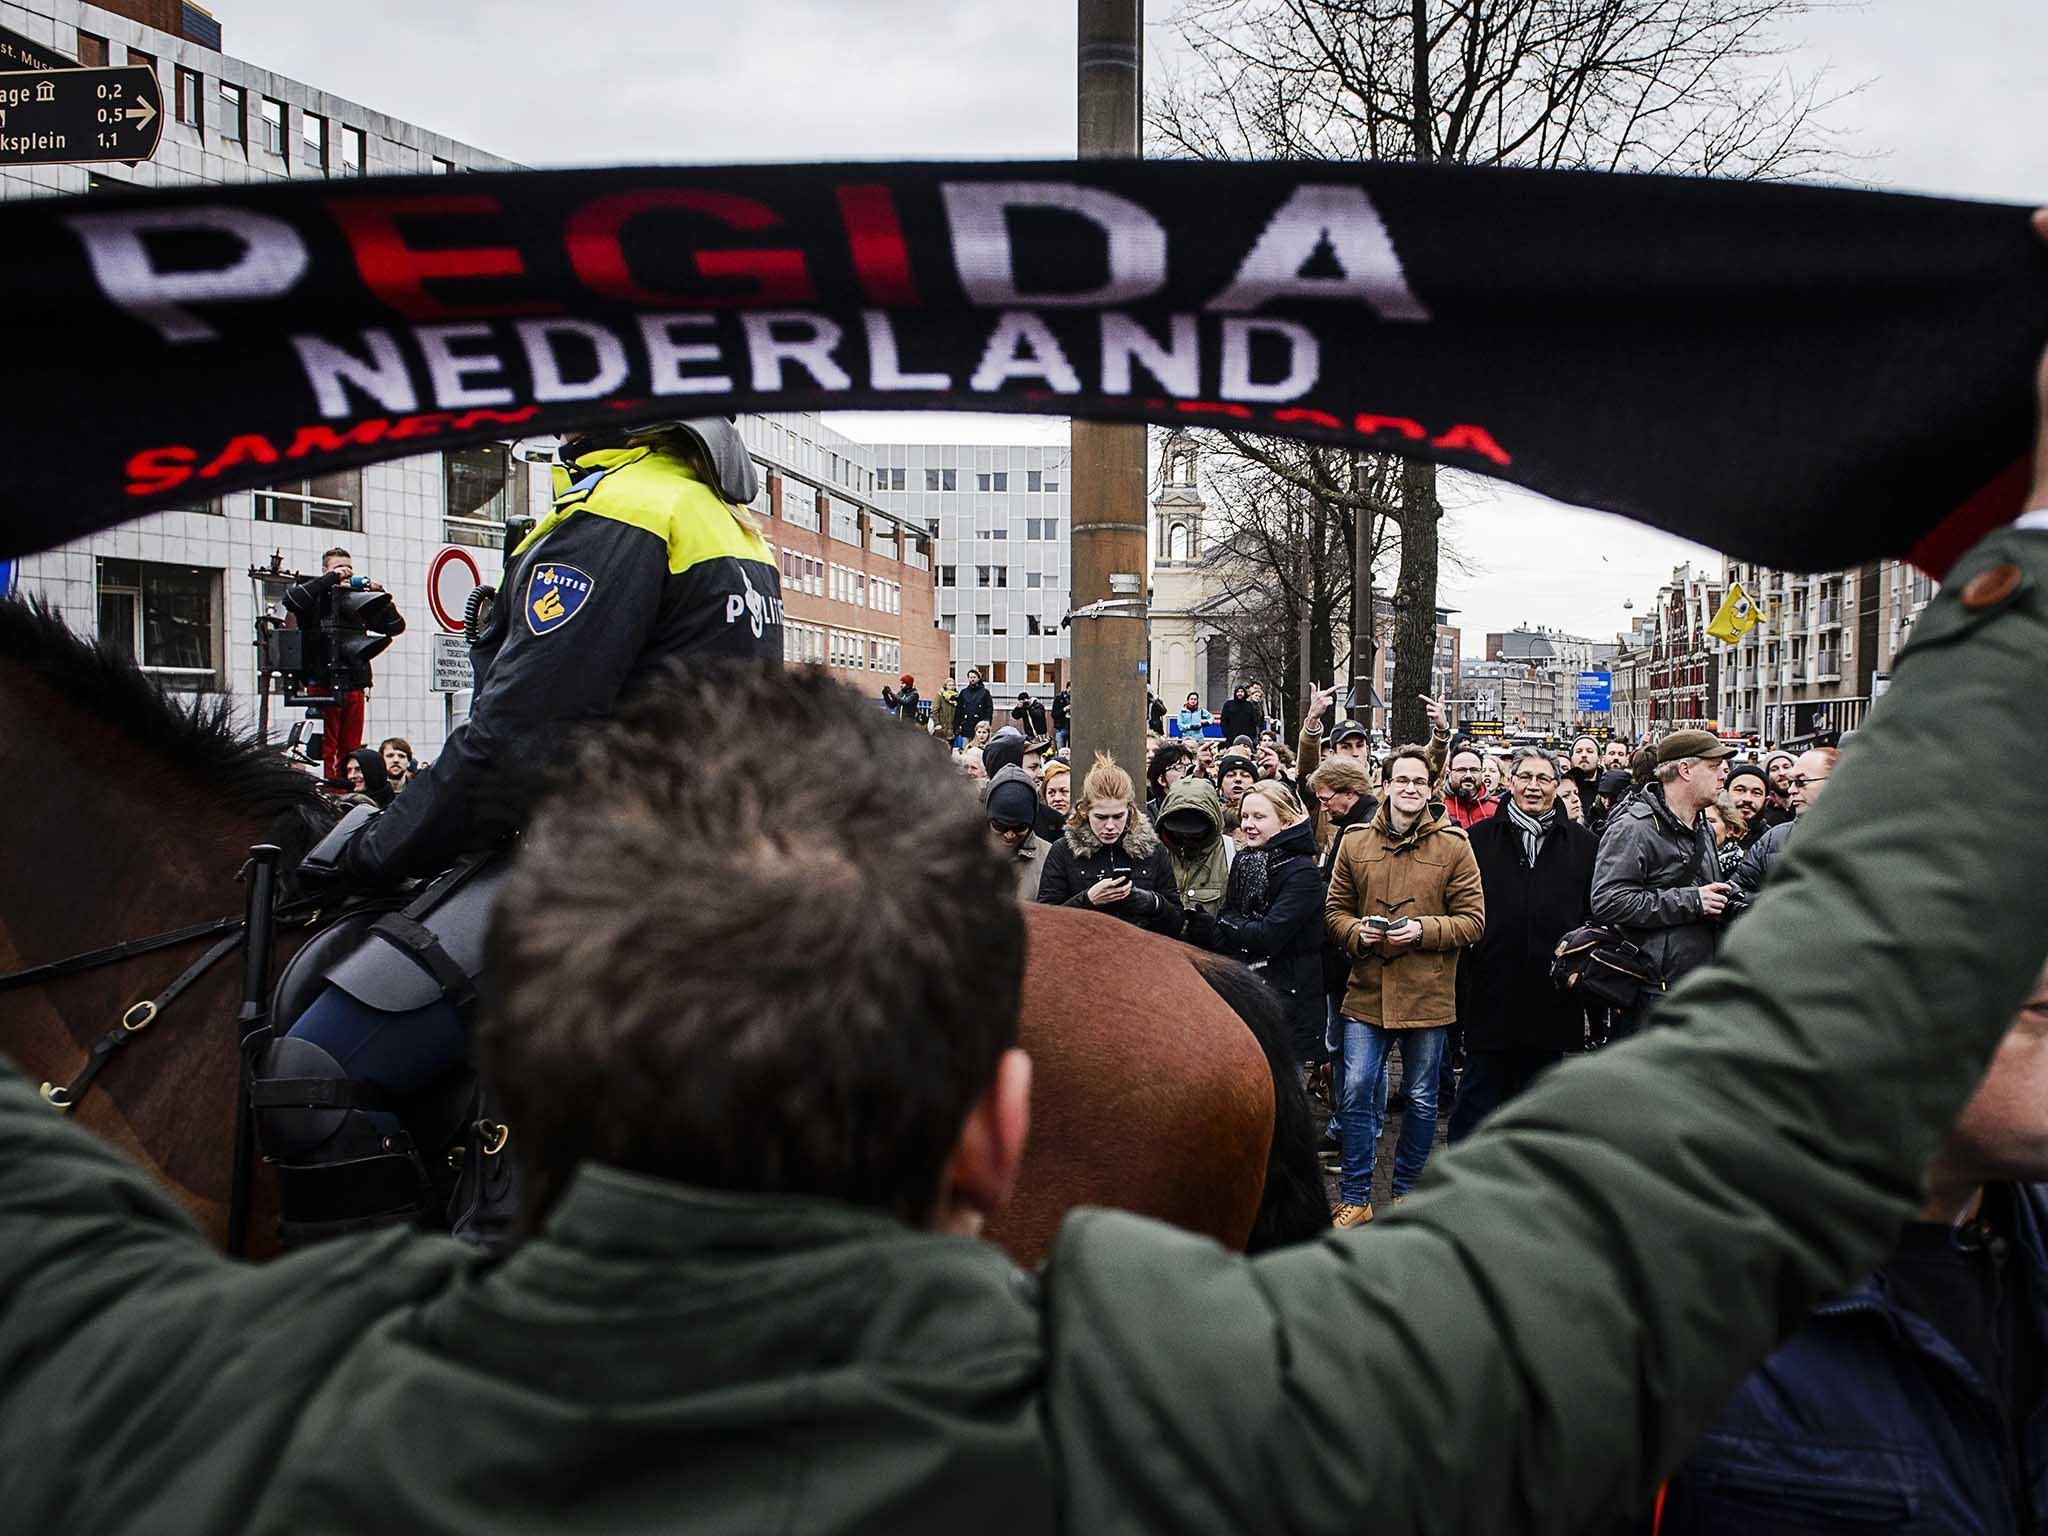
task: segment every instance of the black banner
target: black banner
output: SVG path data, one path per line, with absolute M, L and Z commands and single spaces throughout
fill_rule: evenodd
M 0 206 L 0 411 L 15 448 L 0 503 L 0 554 L 47 547 L 142 513 L 340 466 L 601 421 L 753 410 L 995 410 L 1240 428 L 1417 455 L 1647 522 L 1751 559 L 1809 569 L 1910 552 L 1937 570 L 1973 532 L 2016 511 L 2030 446 L 2032 366 L 2048 336 L 2048 257 L 2020 208 L 1862 192 L 1660 178 L 1385 165 L 1096 161 L 572 171 L 208 187 Z

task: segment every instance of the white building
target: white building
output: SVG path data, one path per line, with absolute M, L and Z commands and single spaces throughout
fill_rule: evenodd
M 315 574 L 330 545 L 349 548 L 357 571 L 385 584 L 408 619 L 409 629 L 377 662 L 365 717 L 368 742 L 397 735 L 430 759 L 444 737 L 445 696 L 430 691 L 430 635 L 437 627 L 426 592 L 429 565 L 443 544 L 462 545 L 485 583 L 498 582 L 507 511 L 545 510 L 549 497 L 547 472 L 524 462 L 506 445 L 489 445 L 280 482 L 268 491 L 234 493 L 138 520 L 20 562 L 18 590 L 52 601 L 75 628 L 121 645 L 174 688 L 233 696 L 252 724 L 256 717 L 254 627 L 261 589 L 249 572 L 277 554 L 284 570 Z M 0 0 L 0 28 L 49 53 L 93 65 L 146 65 L 156 71 L 167 110 L 157 156 L 145 163 L 0 168 L 0 198 L 86 194 L 117 188 L 508 168 L 505 160 L 203 46 L 190 33 L 218 34 L 209 18 L 180 37 L 74 0 Z
M 936 540 L 936 620 L 950 638 L 952 674 L 963 681 L 968 667 L 979 667 L 992 690 L 1049 692 L 1066 678 L 1071 639 L 1061 623 L 1069 611 L 1070 449 L 1066 446 L 882 445 L 873 449 L 878 504 L 927 529 Z

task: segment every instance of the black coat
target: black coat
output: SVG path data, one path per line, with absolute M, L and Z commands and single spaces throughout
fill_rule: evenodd
M 1021 700 L 1010 712 L 1010 719 L 1015 722 L 1028 738 L 1035 740 L 1044 739 L 1049 733 L 1047 712 L 1043 703 L 1035 699 Z
M 1237 737 L 1241 735 L 1250 737 L 1255 744 L 1263 728 L 1264 720 L 1262 706 L 1249 700 L 1233 698 L 1223 704 L 1220 714 L 1222 740 L 1226 746 Z
M 1485 891 L 1486 927 L 1481 941 L 1463 954 L 1458 971 L 1461 1019 L 1468 1051 L 1577 1052 L 1584 1045 L 1584 1008 L 1555 988 L 1548 973 L 1556 943 L 1565 933 L 1591 920 L 1590 892 L 1598 841 L 1587 829 L 1562 817 L 1544 840 L 1533 870 L 1526 862 L 1522 832 L 1506 811 L 1467 830 Z
M 1325 1024 L 1324 947 L 1324 880 L 1318 869 L 1312 822 L 1305 820 L 1283 830 L 1265 845 L 1264 891 L 1259 897 L 1240 906 L 1228 899 L 1215 924 L 1214 951 L 1252 963 L 1283 1000 L 1297 1061 L 1321 1060 Z M 1241 864 L 1251 857 L 1251 849 L 1237 855 Z
M 993 722 L 993 700 L 985 685 L 974 683 L 961 689 L 957 700 L 955 722 L 955 734 L 971 740 L 977 722 L 986 721 Z
M 1045 859 L 1037 900 L 1042 904 L 1075 906 L 1100 912 L 1177 939 L 1184 923 L 1171 859 L 1143 811 L 1134 811 L 1120 842 L 1105 848 L 1085 825 L 1067 828 Z M 1087 890 L 1119 868 L 1129 871 L 1134 891 L 1127 899 L 1096 909 L 1088 899 Z

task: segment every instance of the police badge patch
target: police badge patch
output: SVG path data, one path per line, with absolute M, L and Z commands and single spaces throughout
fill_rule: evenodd
M 593 580 L 578 568 L 557 563 L 541 562 L 530 577 L 524 601 L 525 615 L 530 631 L 537 636 L 546 635 L 568 623 L 587 601 L 594 588 Z

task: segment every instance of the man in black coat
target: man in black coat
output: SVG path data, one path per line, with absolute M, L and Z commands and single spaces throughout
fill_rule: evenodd
M 1548 973 L 1557 940 L 1590 919 L 1590 895 L 1598 838 L 1566 816 L 1557 801 L 1560 772 L 1553 758 L 1536 748 L 1516 751 L 1510 766 L 1511 799 L 1500 814 L 1467 829 L 1485 895 L 1486 931 L 1479 943 L 1467 952 L 1459 969 L 1460 1015 L 1469 1056 L 1448 1135 L 1455 1142 L 1471 1132 L 1487 1114 L 1525 1089 L 1541 1072 L 1584 1048 L 1585 1010 L 1554 987 Z
M 1226 746 L 1242 735 L 1249 738 L 1255 743 L 1264 726 L 1263 709 L 1248 698 L 1248 686 L 1239 684 L 1234 691 L 1232 698 L 1223 705 L 1220 715 L 1222 739 Z
M 960 690 L 956 704 L 955 727 L 957 735 L 967 742 L 972 742 L 976 724 L 987 720 L 993 727 L 993 698 L 983 683 L 980 669 L 969 668 L 966 685 Z

